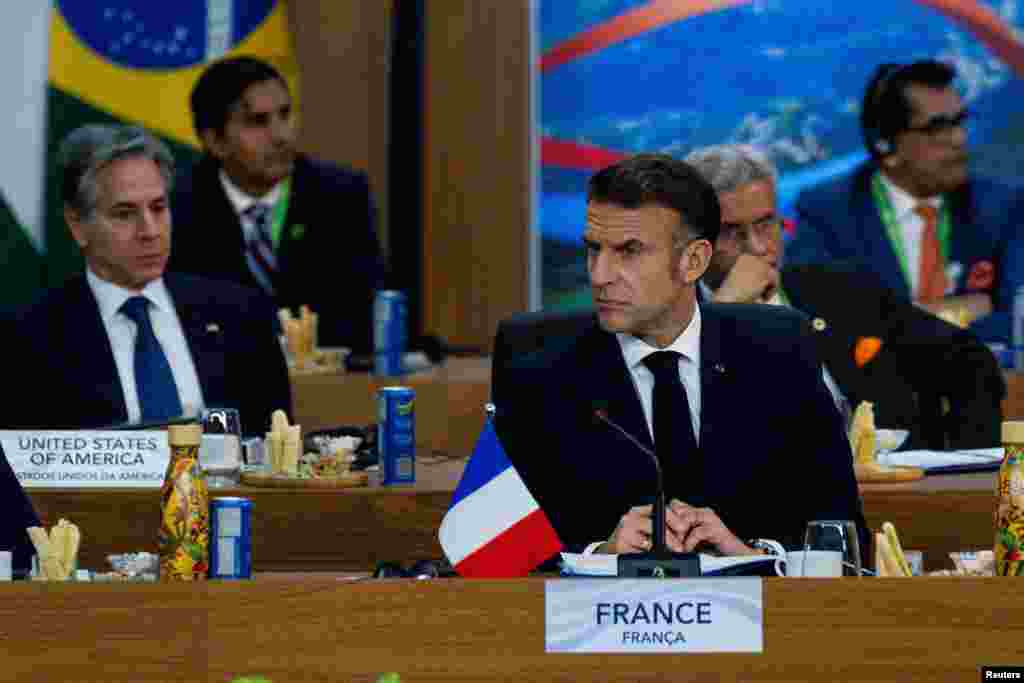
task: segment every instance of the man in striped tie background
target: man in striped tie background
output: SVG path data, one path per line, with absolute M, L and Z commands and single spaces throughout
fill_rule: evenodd
M 259 288 L 280 307 L 296 308 L 306 304 L 319 315 L 319 341 L 326 346 L 348 346 L 362 352 L 371 349 L 373 295 L 382 284 L 383 269 L 375 231 L 375 209 L 366 174 L 298 154 L 296 118 L 288 83 L 272 65 L 244 55 L 214 62 L 198 79 L 190 99 L 194 126 L 205 151 L 199 162 L 179 179 L 172 200 L 176 226 L 175 246 L 169 270 L 189 272 Z

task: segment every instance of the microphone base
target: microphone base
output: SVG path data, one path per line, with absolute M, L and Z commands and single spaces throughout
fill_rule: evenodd
M 659 553 L 639 553 L 619 554 L 618 559 L 618 577 L 623 578 L 671 578 L 700 577 L 701 573 L 699 557 L 698 553 L 673 553 L 669 552 Z

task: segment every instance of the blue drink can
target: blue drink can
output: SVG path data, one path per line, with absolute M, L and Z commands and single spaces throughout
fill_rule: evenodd
M 217 497 L 210 500 L 210 543 L 209 552 L 210 562 L 208 575 L 210 579 L 252 579 L 251 533 L 251 514 L 252 504 L 249 499 L 237 497 Z
M 392 290 L 377 291 L 374 303 L 374 336 L 375 374 L 383 376 L 399 376 L 403 374 L 402 357 L 406 347 L 407 305 L 407 298 L 404 293 Z
M 385 387 L 378 390 L 378 436 L 377 443 L 382 485 L 415 484 L 415 414 L 414 405 L 415 393 L 413 389 L 405 387 Z

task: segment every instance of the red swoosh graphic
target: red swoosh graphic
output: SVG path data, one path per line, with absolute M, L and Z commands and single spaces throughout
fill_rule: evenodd
M 931 7 L 948 16 L 953 20 L 964 25 L 998 57 L 1019 75 L 1024 75 L 1024 46 L 1017 39 L 1009 26 L 989 8 L 971 0 L 914 0 L 920 4 Z
M 541 164 L 581 170 L 597 171 L 629 156 L 625 153 L 610 150 L 595 146 L 586 145 L 544 137 L 541 141 Z
M 640 6 L 593 27 L 555 46 L 541 57 L 539 68 L 543 72 L 630 38 L 688 17 L 742 4 L 748 4 L 751 0 L 653 0 L 645 5 Z
M 554 68 L 609 46 L 685 18 L 732 6 L 746 4 L 751 0 L 650 0 L 652 1 L 585 31 L 557 45 L 542 56 L 539 67 L 541 72 Z M 963 25 L 1019 76 L 1024 76 L 1024 45 L 1017 40 L 1011 28 L 993 11 L 973 0 L 912 0 L 919 4 L 930 7 Z M 541 142 L 541 164 L 551 165 L 582 170 L 598 170 L 629 155 L 621 152 L 544 137 Z

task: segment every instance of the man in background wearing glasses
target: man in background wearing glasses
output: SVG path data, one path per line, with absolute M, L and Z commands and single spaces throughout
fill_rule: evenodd
M 846 176 L 802 192 L 797 201 L 797 235 L 787 247 L 787 264 L 826 263 L 835 260 L 851 261 L 877 274 L 894 293 L 931 311 L 961 319 L 985 342 L 1007 342 L 1010 337 L 1010 314 L 1015 289 L 1024 283 L 1024 251 L 1019 224 L 1019 195 L 993 182 L 969 176 L 966 122 L 968 111 L 954 88 L 955 69 L 937 61 L 925 60 L 903 65 L 885 63 L 876 70 L 864 93 L 860 118 L 863 138 L 870 155 L 869 161 Z
M 715 189 L 721 208 L 721 226 L 708 267 L 699 285 L 703 301 L 789 305 L 811 316 L 826 385 L 847 419 L 851 407 L 868 400 L 875 404 L 876 422 L 880 427 L 910 429 L 906 448 L 981 448 L 999 443 L 1000 402 L 1005 393 L 1001 372 L 991 352 L 969 332 L 944 321 L 896 295 L 876 275 L 857 263 L 839 262 L 782 267 L 782 219 L 777 215 L 776 195 L 777 171 L 771 161 L 755 148 L 745 145 L 718 145 L 694 150 L 685 160 Z

